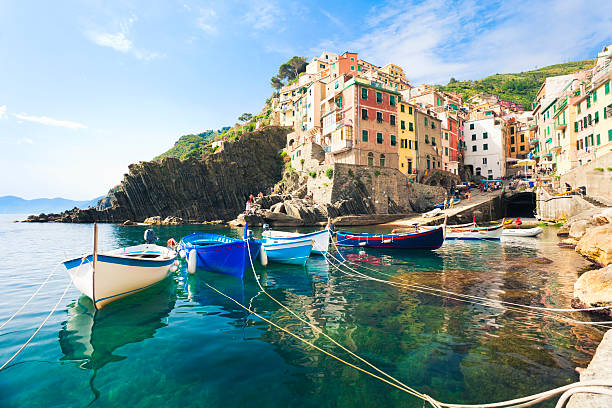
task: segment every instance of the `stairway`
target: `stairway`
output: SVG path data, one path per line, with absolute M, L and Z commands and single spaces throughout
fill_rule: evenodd
M 601 207 L 604 208 L 608 207 L 608 206 L 597 199 L 592 197 L 586 196 L 586 195 L 581 198 L 585 199 L 588 202 L 597 207 Z

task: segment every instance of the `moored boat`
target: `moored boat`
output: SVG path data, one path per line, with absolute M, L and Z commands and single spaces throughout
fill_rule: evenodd
M 260 241 L 247 237 L 246 228 L 245 226 L 245 238 L 241 239 L 233 238 L 221 235 L 206 233 L 195 233 L 182 238 L 178 246 L 181 256 L 185 256 L 190 266 L 193 265 L 194 270 L 189 272 L 195 272 L 195 269 L 201 269 L 214 272 L 231 275 L 243 279 L 245 271 L 259 254 L 262 245 Z M 195 255 L 194 259 L 190 258 Z
M 261 236 L 264 238 L 273 238 L 277 240 L 287 240 L 285 241 L 297 240 L 307 238 L 311 239 L 313 241 L 312 254 L 326 255 L 328 250 L 331 234 L 329 226 L 324 230 L 305 234 L 290 232 L 272 230 L 268 229 L 264 225 L 264 231 Z
M 448 206 L 448 202 L 447 200 L 446 207 L 445 206 L 445 202 L 434 205 L 434 208 L 442 209 L 449 208 Z M 454 205 L 460 202 L 462 200 L 458 198 L 453 198 L 453 205 Z
M 504 228 L 502 234 L 503 237 L 535 237 L 544 231 L 539 227 L 533 227 L 531 228 L 518 228 L 512 229 L 508 228 Z
M 376 234 L 341 232 L 337 232 L 337 246 L 365 247 L 372 248 L 407 249 L 417 249 L 434 250 L 440 248 L 444 242 L 445 234 L 444 225 L 429 229 L 408 233 Z
M 263 247 L 267 255 L 268 260 L 281 263 L 301 265 L 305 265 L 311 253 L 313 246 L 313 240 L 310 238 L 299 238 L 283 239 L 264 237 L 261 241 Z
M 153 244 L 145 244 L 127 247 L 101 253 L 97 253 L 97 238 L 94 239 L 94 252 L 81 257 L 68 260 L 63 262 L 75 286 L 85 295 L 92 299 L 94 306 L 99 309 L 112 302 L 150 287 L 166 278 L 172 271 L 176 270 L 175 261 L 177 255 L 174 250 Z M 94 226 L 94 236 L 96 237 L 97 226 Z
M 472 224 L 454 225 L 447 225 L 446 238 L 448 239 L 479 240 L 500 240 L 504 228 L 502 224 L 493 226 L 484 227 L 480 227 L 473 223 Z

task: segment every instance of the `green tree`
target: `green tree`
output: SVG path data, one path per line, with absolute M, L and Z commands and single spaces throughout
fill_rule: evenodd
M 290 81 L 298 77 L 299 73 L 305 72 L 307 63 L 306 61 L 306 57 L 295 56 L 290 59 L 279 67 L 278 75 L 278 79 Z
M 281 79 L 276 76 L 273 76 L 270 81 L 271 86 L 277 91 L 279 91 L 284 85 L 284 84 Z
M 254 116 L 250 113 L 243 113 L 242 115 L 238 117 L 238 120 L 241 122 L 246 122 L 250 121 L 253 117 Z

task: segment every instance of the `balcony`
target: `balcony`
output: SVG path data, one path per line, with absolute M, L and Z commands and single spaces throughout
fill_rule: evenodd
M 562 123 L 556 123 L 555 125 L 555 129 L 558 130 L 562 130 L 566 128 L 567 126 L 568 125 L 564 122 Z
M 353 145 L 353 141 L 349 139 L 343 139 L 345 140 L 341 140 L 333 142 L 329 150 L 333 153 L 338 153 L 352 149 Z

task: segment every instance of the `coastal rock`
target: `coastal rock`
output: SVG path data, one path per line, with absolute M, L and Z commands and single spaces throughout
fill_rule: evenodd
M 280 202 L 275 204 L 270 207 L 270 210 L 275 213 L 282 213 L 285 211 L 283 202 Z
M 560 237 L 568 237 L 569 235 L 570 227 L 568 224 L 564 224 L 564 225 L 560 227 L 557 233 L 557 236 Z
M 179 225 L 184 224 L 184 223 L 183 219 L 179 217 L 169 216 L 170 217 L 166 217 L 162 222 L 162 225 Z
M 265 222 L 262 216 L 258 214 L 239 214 L 236 219 L 232 220 L 228 224 L 233 227 L 243 227 L 247 222 L 250 227 L 258 227 L 262 226 Z
M 125 226 L 132 226 L 137 225 L 137 223 L 130 220 L 127 220 L 125 221 L 120 225 Z
M 599 265 L 606 266 L 612 263 L 612 224 L 605 224 L 605 225 L 589 228 L 579 241 L 575 250 L 585 257 Z
M 593 216 L 593 222 L 597 225 L 603 225 L 612 223 L 612 208 L 606 208 L 600 213 Z
M 331 219 L 334 226 L 358 226 L 373 225 L 385 223 L 394 221 L 401 218 L 406 217 L 407 214 L 370 214 L 366 215 L 356 215 L 342 216 Z
M 574 285 L 574 291 L 572 303 L 572 307 L 577 308 L 585 308 L 607 306 L 612 306 L 612 264 L 597 270 L 588 271 L 580 276 Z M 596 311 L 609 315 L 611 310 L 605 309 L 601 311 Z
M 577 220 L 571 224 L 569 232 L 569 237 L 579 241 L 585 233 L 587 229 L 595 225 L 589 220 Z
M 150 217 L 145 219 L 144 222 L 145 224 L 154 225 L 162 225 L 162 220 L 160 216 L 153 216 L 155 217 Z
M 263 218 L 266 223 L 273 227 L 285 227 L 300 226 L 304 225 L 304 221 L 302 219 L 298 218 L 282 213 L 267 211 L 263 212 Z

